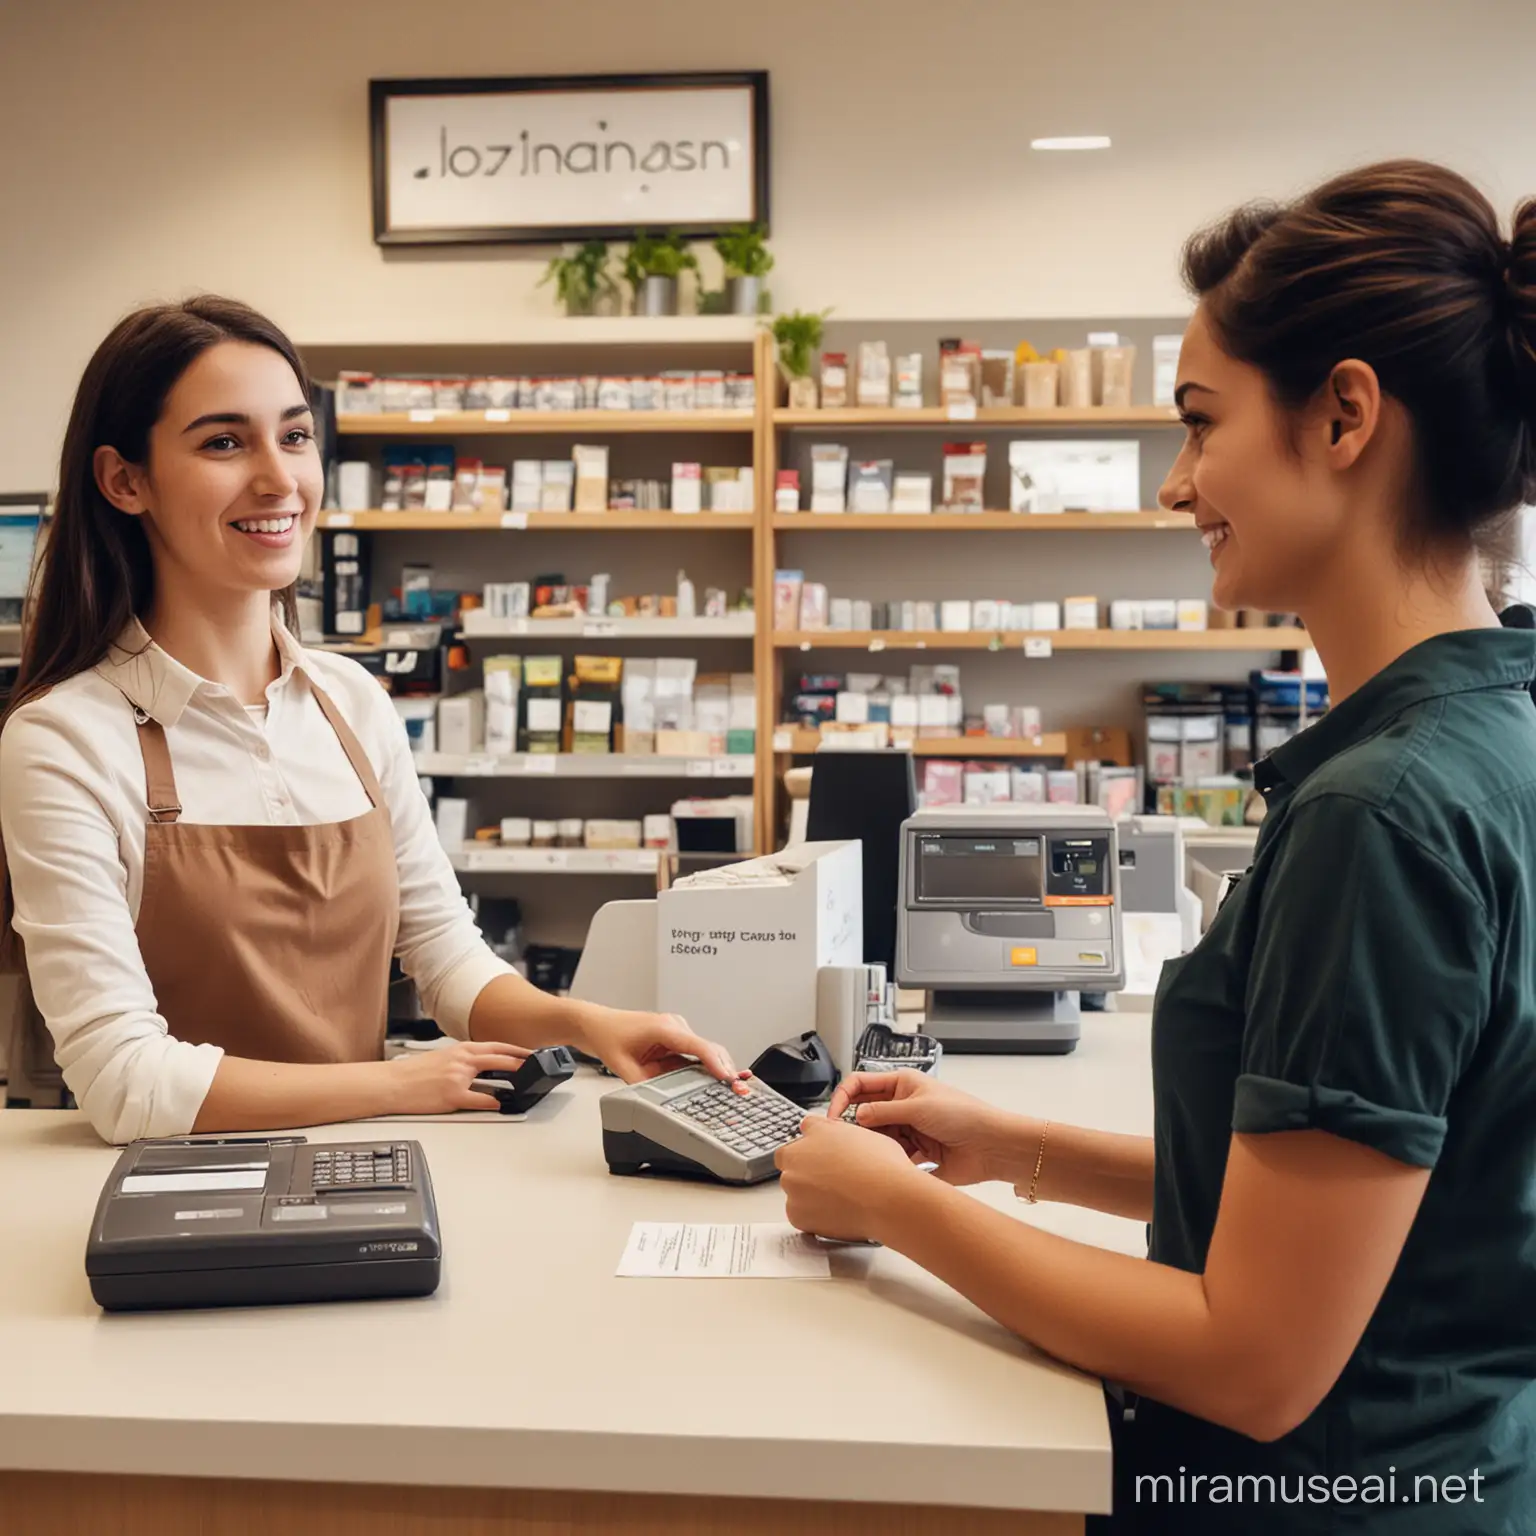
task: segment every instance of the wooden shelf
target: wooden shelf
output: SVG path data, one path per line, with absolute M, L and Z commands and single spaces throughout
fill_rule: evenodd
M 472 609 L 464 615 L 462 633 L 467 638 L 524 638 L 536 640 L 548 638 L 621 639 L 752 639 L 755 634 L 755 614 L 737 613 L 721 618 L 642 618 L 508 619 L 494 618 L 481 609 Z
M 443 411 L 396 413 L 352 413 L 337 416 L 337 435 L 418 438 L 466 436 L 593 434 L 597 435 L 651 433 L 752 433 L 757 414 L 750 410 L 676 412 L 604 410 L 566 412 L 514 410 L 509 412 L 485 411 Z
M 515 754 L 503 756 L 482 753 L 463 756 L 438 753 L 418 753 L 412 761 L 418 775 L 495 778 L 624 779 L 719 779 L 750 780 L 754 777 L 755 760 L 751 754 L 688 758 L 641 754 Z
M 1134 406 L 1127 409 L 1096 407 L 1059 407 L 1045 410 L 1020 407 L 978 408 L 974 415 L 957 416 L 944 407 L 861 409 L 857 408 L 800 410 L 780 408 L 773 413 L 774 426 L 784 428 L 823 427 L 853 427 L 893 429 L 915 426 L 941 426 L 963 433 L 966 428 L 1092 426 L 1106 428 L 1169 428 L 1181 426 L 1175 407 Z
M 665 511 L 621 511 L 554 513 L 381 511 L 371 510 L 359 512 L 329 512 L 320 514 L 320 526 L 326 529 L 353 529 L 361 531 L 399 531 L 452 532 L 526 529 L 530 531 L 596 532 L 659 530 L 674 532 L 752 531 L 755 515 L 750 512 L 703 512 L 694 514 Z
M 1273 652 L 1310 648 L 1310 640 L 1305 631 L 1294 627 L 1277 628 L 1176 631 L 1061 630 L 1045 632 L 879 632 L 823 630 L 774 633 L 773 641 L 776 649 L 945 650 L 1023 650 L 1029 641 L 1049 641 L 1052 650 L 1244 652 Z
M 1112 513 L 1083 513 L 1039 514 L 992 511 L 973 514 L 935 512 L 930 514 L 812 513 L 776 514 L 771 521 L 775 531 L 853 532 L 857 531 L 954 532 L 1006 531 L 1010 532 L 1125 531 L 1195 532 L 1194 520 L 1188 516 L 1151 511 Z
M 919 738 L 912 741 L 908 749 L 916 757 L 992 758 L 1013 759 L 1065 758 L 1069 749 L 1065 732 L 1044 733 L 1037 741 L 985 737 Z M 779 726 L 774 735 L 775 752 L 783 756 L 786 752 L 798 755 L 815 754 L 827 741 L 835 750 L 838 737 L 823 738 L 818 731 L 794 728 L 787 731 L 792 741 L 786 749 L 779 745 L 787 729 Z

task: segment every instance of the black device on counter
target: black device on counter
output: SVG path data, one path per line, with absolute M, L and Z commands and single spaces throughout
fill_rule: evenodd
M 905 1033 L 880 1022 L 868 1025 L 855 1046 L 856 1072 L 871 1072 L 911 1070 L 930 1072 L 934 1070 L 942 1056 L 942 1045 L 934 1037 L 920 1033 Z
M 840 1076 L 824 1041 L 813 1031 L 767 1048 L 752 1064 L 751 1075 L 798 1105 L 807 1106 L 826 1098 L 835 1087 Z
M 530 1054 L 516 1071 L 489 1071 L 481 1073 L 471 1086 L 472 1090 L 492 1095 L 498 1100 L 502 1115 L 525 1114 L 555 1087 L 571 1078 L 576 1070 L 572 1052 L 564 1046 L 539 1048 Z
M 94 1299 L 108 1311 L 255 1305 L 430 1295 L 440 1280 L 441 1245 L 432 1187 L 423 1151 L 416 1141 L 309 1143 L 302 1137 L 243 1138 L 135 1142 L 121 1153 L 98 1200 L 87 1245 L 86 1270 Z

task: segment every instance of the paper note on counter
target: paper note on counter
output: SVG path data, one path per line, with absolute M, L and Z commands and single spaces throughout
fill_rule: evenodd
M 699 1224 L 658 1222 L 636 1222 L 616 1273 L 622 1277 L 736 1278 L 823 1278 L 831 1275 L 828 1255 L 815 1240 L 785 1223 Z

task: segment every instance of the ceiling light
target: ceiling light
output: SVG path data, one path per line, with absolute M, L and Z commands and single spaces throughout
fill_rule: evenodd
M 1038 138 L 1031 140 L 1031 148 L 1040 151 L 1081 151 L 1106 149 L 1111 147 L 1111 139 L 1107 136 L 1063 136 Z

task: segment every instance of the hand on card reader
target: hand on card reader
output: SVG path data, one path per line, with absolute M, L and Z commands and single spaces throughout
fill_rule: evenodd
M 574 1076 L 575 1064 L 571 1050 L 562 1046 L 534 1050 L 516 1071 L 488 1071 L 480 1074 L 471 1085 L 473 1091 L 497 1098 L 502 1115 L 525 1114 L 554 1088 Z
M 633 1175 L 647 1172 L 702 1177 L 744 1186 L 776 1177 L 775 1156 L 779 1148 L 798 1138 L 805 1110 L 763 1083 L 755 1081 L 745 1096 L 699 1067 L 691 1066 L 606 1094 L 600 1102 L 604 1152 L 611 1174 Z

